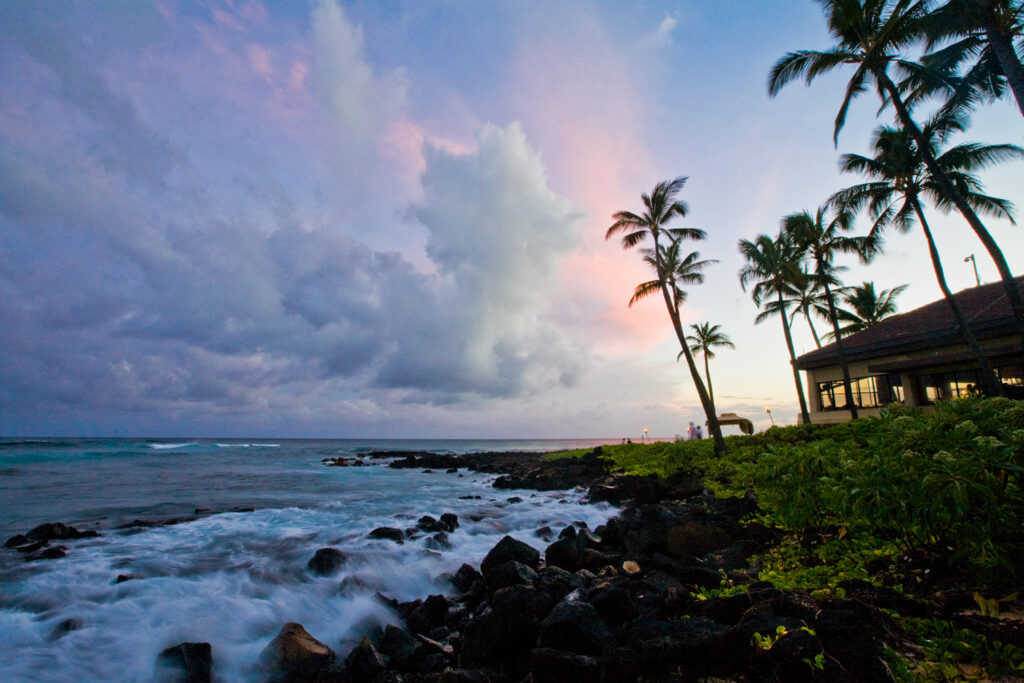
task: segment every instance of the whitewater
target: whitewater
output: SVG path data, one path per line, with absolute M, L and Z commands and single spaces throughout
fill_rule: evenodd
M 99 537 L 56 542 L 69 548 L 65 558 L 28 562 L 16 550 L 0 548 L 0 676 L 2 681 L 152 681 L 168 675 L 156 664 L 160 651 L 183 642 L 210 642 L 216 677 L 228 681 L 259 680 L 255 665 L 262 650 L 286 622 L 296 621 L 342 656 L 366 633 L 400 619 L 375 594 L 406 601 L 452 591 L 444 576 L 466 562 L 475 566 L 506 533 L 541 550 L 546 544 L 535 531 L 583 523 L 594 529 L 618 512 L 614 507 L 583 503 L 584 490 L 542 492 L 493 489 L 494 476 L 461 469 L 458 474 L 387 468 L 385 460 L 368 467 L 327 467 L 320 461 L 369 451 L 414 450 L 444 453 L 545 451 L 595 446 L 608 441 L 184 440 L 0 440 L 0 541 L 45 522 L 62 522 L 101 533 Z M 428 534 L 401 544 L 367 537 L 376 526 L 411 528 L 422 515 L 458 514 L 460 526 L 449 535 L 450 549 L 428 546 Z M 308 560 L 322 547 L 336 547 L 349 557 L 338 573 L 322 578 L 307 569 Z M 173 520 L 179 523 L 152 526 L 138 525 Z

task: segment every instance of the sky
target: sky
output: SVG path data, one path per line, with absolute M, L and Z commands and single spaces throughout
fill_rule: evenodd
M 634 286 L 651 277 L 639 255 L 603 238 L 615 210 L 641 210 L 640 195 L 662 180 L 684 175 L 689 214 L 676 225 L 705 229 L 708 238 L 691 246 L 714 263 L 703 285 L 690 288 L 683 322 L 719 324 L 737 348 L 717 350 L 710 369 L 718 408 L 751 418 L 759 428 L 797 420 L 796 396 L 779 321 L 754 325 L 757 309 L 738 284 L 738 240 L 776 231 L 783 215 L 820 206 L 836 190 L 861 180 L 837 172 L 839 152 L 868 153 L 871 130 L 890 119 L 869 93 L 857 100 L 835 147 L 833 123 L 848 72 L 790 85 L 772 100 L 764 86 L 771 65 L 790 50 L 831 46 L 818 6 L 809 0 L 463 2 L 448 0 L 195 0 L 43 3 L 9 0 L 0 5 L 0 435 L 451 438 L 609 438 L 670 437 L 705 419 L 663 307 L 655 298 L 627 308 Z M 848 258 L 845 282 L 909 287 L 896 301 L 903 312 L 940 298 L 920 231 L 888 235 L 885 254 L 866 266 Z M 975 284 L 967 255 L 975 254 L 982 282 L 995 281 L 996 270 L 965 221 L 929 210 L 953 291 Z M 1024 121 L 1010 101 L 980 108 L 963 140 L 1024 144 Z M 1022 203 L 1022 161 L 983 172 L 987 192 Z M 1024 271 L 1023 229 L 993 219 L 986 221 L 1016 274 Z M 793 329 L 798 354 L 815 348 L 805 323 Z

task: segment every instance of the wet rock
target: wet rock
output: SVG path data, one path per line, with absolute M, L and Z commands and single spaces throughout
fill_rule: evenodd
M 369 533 L 369 537 L 379 539 L 391 540 L 399 544 L 404 543 L 405 534 L 399 529 L 392 527 L 377 527 Z
M 334 548 L 326 547 L 317 550 L 315 554 L 309 561 L 307 567 L 317 575 L 326 576 L 334 573 L 343 565 L 347 558 L 345 554 Z
M 464 563 L 459 568 L 451 579 L 452 584 L 458 591 L 466 592 L 475 581 L 482 580 L 482 576 L 478 571 L 468 564 Z
M 286 624 L 275 638 L 265 647 L 260 656 L 260 663 L 271 680 L 285 682 L 309 681 L 329 667 L 335 656 L 333 651 L 326 645 L 309 634 L 301 624 L 292 622 Z
M 529 661 L 527 654 L 536 641 L 539 625 L 536 606 L 539 597 L 535 588 L 528 586 L 513 586 L 495 592 L 488 607 L 471 619 L 465 626 L 462 636 L 461 664 L 465 667 L 476 667 L 489 664 L 517 662 L 521 664 Z
M 410 610 L 406 618 L 407 625 L 412 633 L 426 633 L 437 627 L 444 625 L 449 606 L 448 599 L 439 594 L 430 596 L 414 609 Z
M 48 640 L 52 642 L 58 640 L 73 631 L 79 630 L 84 627 L 84 620 L 77 618 L 69 618 L 58 623 L 50 633 Z
M 485 580 L 489 591 L 493 592 L 514 585 L 531 585 L 538 580 L 538 573 L 528 566 L 520 562 L 512 561 L 499 565 L 488 570 L 485 575 Z
M 550 541 L 553 536 L 553 531 L 550 526 L 545 525 L 545 526 L 540 527 L 534 531 L 534 535 L 541 539 L 546 541 Z
M 440 523 L 445 526 L 445 531 L 451 532 L 459 527 L 459 523 L 458 516 L 454 513 L 443 513 L 440 517 Z
M 571 536 L 566 536 L 564 531 L 559 541 L 556 541 L 548 546 L 545 551 L 545 557 L 547 566 L 556 566 L 573 573 L 581 567 L 580 558 L 581 554 L 579 546 L 575 535 Z M 567 527 L 567 529 L 572 529 L 572 527 Z
M 556 605 L 540 625 L 539 646 L 586 655 L 596 655 L 611 642 L 611 633 L 594 607 L 588 603 L 567 598 Z
M 443 524 L 433 517 L 425 514 L 424 516 L 420 517 L 417 523 L 416 528 L 427 533 L 434 533 L 448 530 L 447 526 Z
M 550 648 L 536 648 L 531 654 L 531 670 L 533 683 L 564 683 L 569 680 L 575 683 L 599 683 L 601 679 L 601 669 L 596 658 Z
M 351 651 L 345 661 L 345 668 L 353 683 L 367 683 L 372 680 L 385 669 L 385 663 L 368 637 L 363 637 L 359 644 Z
M 404 630 L 393 625 L 389 624 L 384 629 L 377 643 L 377 650 L 386 657 L 392 666 L 401 669 L 413 658 L 420 645 L 417 639 Z
M 120 584 L 135 579 L 136 577 L 130 574 L 119 574 L 116 578 L 114 584 Z
M 59 559 L 67 556 L 67 548 L 64 546 L 54 546 L 52 547 L 47 547 L 35 553 L 30 554 L 25 557 L 26 562 L 27 561 Z
M 199 643 L 185 642 L 163 650 L 158 657 L 158 661 L 164 666 L 176 670 L 178 674 L 175 680 L 190 683 L 207 683 L 212 680 L 212 671 L 213 663 L 211 647 L 209 643 L 203 642 Z
M 532 547 L 509 536 L 505 536 L 489 551 L 481 564 L 481 571 L 486 578 L 489 569 L 513 561 L 519 562 L 535 570 L 539 567 L 540 552 Z
M 447 533 L 443 531 L 439 531 L 425 541 L 425 546 L 429 549 L 437 551 L 442 551 L 451 549 L 452 545 L 450 541 Z

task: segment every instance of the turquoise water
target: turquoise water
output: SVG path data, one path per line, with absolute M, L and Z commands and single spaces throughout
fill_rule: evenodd
M 596 445 L 602 441 L 184 440 L 0 440 L 0 537 L 23 533 L 41 522 L 58 521 L 101 532 L 100 538 L 70 541 L 66 558 L 28 563 L 15 550 L 0 549 L 0 637 L 5 653 L 0 660 L 0 681 L 155 680 L 155 658 L 162 649 L 187 640 L 212 643 L 216 673 L 224 680 L 256 680 L 252 665 L 263 648 L 286 621 L 297 621 L 341 654 L 374 624 L 397 623 L 397 617 L 372 597 L 377 591 L 404 601 L 449 590 L 439 575 L 456 570 L 464 560 L 474 564 L 507 532 L 542 550 L 545 544 L 533 532 L 542 525 L 557 529 L 577 521 L 596 527 L 616 512 L 611 506 L 582 504 L 583 491 L 559 492 L 499 491 L 492 488 L 493 476 L 462 471 L 460 475 L 391 469 L 383 465 L 357 468 L 325 467 L 320 459 L 371 450 L 428 450 L 437 452 L 540 451 Z M 462 524 L 451 536 L 451 550 L 428 549 L 425 536 L 401 545 L 366 537 L 375 526 L 411 527 L 422 514 L 438 516 L 446 511 L 458 514 Z M 349 560 L 335 577 L 314 577 L 305 567 L 316 549 L 333 546 L 349 554 Z M 198 507 L 206 510 L 199 519 L 170 526 L 118 529 L 125 521 L 193 515 Z M 67 619 L 77 619 L 83 627 L 56 638 L 55 629 Z M 118 574 L 129 574 L 135 579 L 116 585 Z M 235 508 L 254 508 L 254 512 L 229 512 Z

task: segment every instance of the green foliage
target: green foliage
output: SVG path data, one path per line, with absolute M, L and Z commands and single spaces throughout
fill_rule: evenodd
M 898 618 L 907 636 L 919 645 L 921 651 L 914 657 L 920 661 L 911 662 L 890 649 L 885 652 L 886 659 L 897 681 L 943 681 L 988 680 L 996 676 L 1020 676 L 1024 671 L 1024 650 L 1014 645 L 993 641 L 969 629 L 963 629 L 948 621 L 935 619 Z

